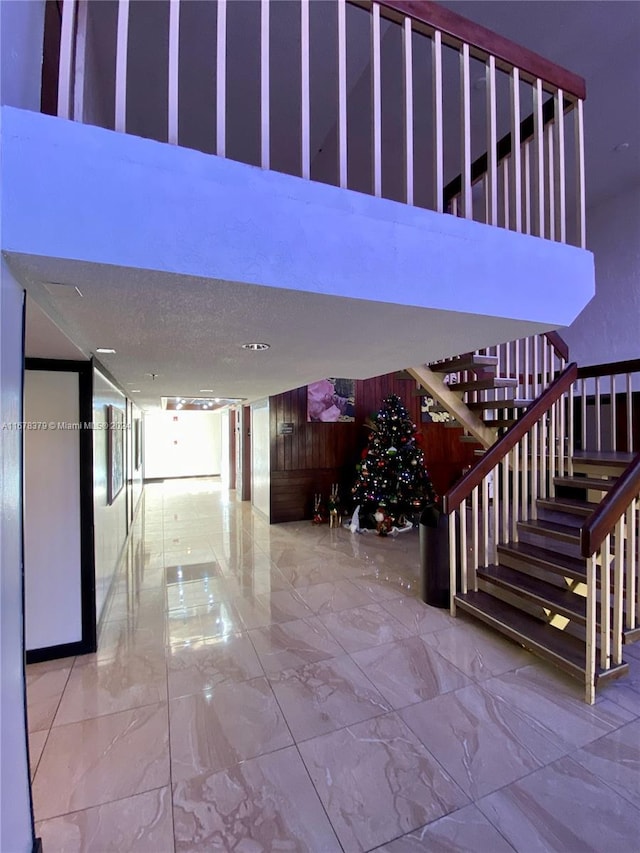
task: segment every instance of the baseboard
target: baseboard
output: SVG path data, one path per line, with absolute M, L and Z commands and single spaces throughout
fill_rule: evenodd
M 90 644 L 83 641 L 73 642 L 74 643 L 60 644 L 44 648 L 31 650 L 26 650 L 26 661 L 27 665 L 37 663 L 68 657 L 92 653 L 96 650 Z
M 158 483 L 162 483 L 166 481 L 189 479 L 204 479 L 219 478 L 222 476 L 218 473 L 216 474 L 186 475 L 171 476 L 167 477 L 149 478 L 145 477 L 143 481 L 144 484 Z

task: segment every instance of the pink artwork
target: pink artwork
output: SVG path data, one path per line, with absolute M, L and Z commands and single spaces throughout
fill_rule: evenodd
M 353 422 L 355 418 L 355 397 L 354 392 L 355 380 L 330 378 L 317 381 L 307 386 L 307 410 L 308 421 L 317 422 Z

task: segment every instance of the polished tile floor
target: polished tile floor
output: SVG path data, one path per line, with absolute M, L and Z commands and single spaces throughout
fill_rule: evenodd
M 417 532 L 386 539 L 302 523 L 271 526 L 214 480 L 186 480 L 148 485 L 110 600 L 96 655 L 28 666 L 29 722 L 35 816 L 45 853 L 122 851 L 236 851 L 242 853 L 305 851 L 472 851 L 476 853 L 547 851 L 638 851 L 640 835 L 640 648 L 629 647 L 630 677 L 607 688 L 592 708 L 583 704 L 581 686 L 477 624 L 424 605 L 417 596 Z

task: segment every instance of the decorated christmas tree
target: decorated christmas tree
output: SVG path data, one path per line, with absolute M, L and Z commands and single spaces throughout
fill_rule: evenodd
M 363 451 L 361 463 L 357 467 L 357 478 L 352 491 L 355 505 L 360 505 L 360 518 L 362 526 L 377 526 L 379 533 L 388 532 L 392 525 L 402 525 L 409 516 L 413 516 L 427 505 L 434 502 L 435 496 L 424 462 L 424 454 L 419 444 L 421 438 L 405 407 L 395 394 L 384 399 L 381 410 L 366 424 L 370 429 L 367 446 Z

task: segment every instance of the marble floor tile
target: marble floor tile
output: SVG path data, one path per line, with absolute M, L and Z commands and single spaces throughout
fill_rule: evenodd
M 298 742 L 369 718 L 390 711 L 390 706 L 349 657 L 345 656 L 306 665 L 294 670 L 285 670 L 270 676 L 270 681 L 279 704 L 294 737 Z
M 167 698 L 167 679 L 165 653 L 163 648 L 159 653 L 155 651 L 148 654 L 142 653 L 76 666 L 72 670 L 52 725 L 58 726 L 137 707 L 165 702 Z
M 303 620 L 297 620 L 252 630 L 249 634 L 264 670 L 268 674 L 333 657 L 342 656 L 344 651 L 317 617 L 310 617 Z
M 167 786 L 127 798 L 36 823 L 36 833 L 42 840 L 44 850 L 61 853 L 123 853 L 130 850 L 139 853 L 174 853 L 171 789 Z
M 275 591 L 285 590 L 292 591 L 293 587 L 277 568 L 253 570 L 235 567 L 226 571 L 224 577 L 229 581 L 228 588 L 234 589 L 234 596 L 250 597 L 270 594 Z
M 378 603 L 366 606 L 342 611 L 321 617 L 322 622 L 340 644 L 349 652 L 354 652 L 377 645 L 387 643 L 410 636 L 409 631 L 396 620 Z
M 382 602 L 394 600 L 402 597 L 403 593 L 396 585 L 391 583 L 386 579 L 375 574 L 352 577 L 351 582 L 357 587 L 362 590 L 375 602 Z
M 634 718 L 632 714 L 617 704 L 605 699 L 592 706 L 587 705 L 583 699 L 583 689 L 577 681 L 569 683 L 564 674 L 555 672 L 550 668 L 535 664 L 490 679 L 482 684 L 484 689 L 500 698 L 541 727 L 550 741 L 564 746 L 566 750 L 582 746 L 607 734 Z
M 167 705 L 157 705 L 134 709 L 54 728 L 50 732 L 34 779 L 33 790 L 35 816 L 38 821 L 76 811 L 167 785 L 169 781 L 169 754 Z
M 288 582 L 295 588 L 307 587 L 322 583 L 339 581 L 345 579 L 345 573 L 338 565 L 326 563 L 323 559 L 319 558 L 315 560 L 300 562 L 291 565 L 276 563 L 281 573 Z
M 251 629 L 307 617 L 313 615 L 312 611 L 298 594 L 292 590 L 275 590 L 270 593 L 261 595 L 233 599 L 233 604 L 237 609 L 247 629 Z
M 208 578 L 220 577 L 223 573 L 222 567 L 217 561 L 213 560 L 208 562 L 182 565 L 168 565 L 165 570 L 167 584 L 175 584 L 201 580 Z
M 228 768 L 241 761 L 277 750 L 292 744 L 293 740 L 268 682 L 263 676 L 249 681 L 226 684 L 200 693 L 171 700 L 169 705 L 171 748 L 171 769 L 173 782 Z
M 320 615 L 372 604 L 375 600 L 366 590 L 357 586 L 350 579 L 316 584 L 311 586 L 298 588 L 298 593 L 315 614 Z
M 190 852 L 235 851 L 239 853 L 257 853 L 261 851 L 301 853 L 339 853 L 341 848 L 296 749 L 288 748 L 243 763 L 221 773 L 203 775 L 174 785 L 174 816 L 176 851 Z
M 635 642 L 624 647 L 623 652 L 623 657 L 628 659 L 629 658 L 634 658 L 640 660 L 640 641 Z
M 619 794 L 627 799 L 640 810 L 640 720 L 635 720 L 572 754 L 571 758 L 604 781 Z
M 212 605 L 229 599 L 237 594 L 236 584 L 229 582 L 226 577 L 218 577 L 208 580 L 206 579 L 171 585 L 166 587 L 167 605 L 167 610 L 181 609 L 185 607 L 194 607 Z
M 117 659 L 124 661 L 131 656 L 162 652 L 166 641 L 165 618 L 164 613 L 161 620 L 155 626 L 146 625 L 138 628 L 136 619 L 107 621 L 102 624 L 98 639 L 98 650 L 94 653 L 77 656 L 74 664 L 75 668 L 89 664 Z
M 636 716 L 640 718 L 640 660 L 629 653 L 633 646 L 623 646 L 623 658 L 629 665 L 629 671 L 627 675 L 602 686 L 598 691 L 597 698 L 605 698 L 615 702 Z
M 345 851 L 366 851 L 418 828 L 468 803 L 467 798 L 396 714 L 388 714 L 300 743 L 298 747 L 338 837 Z
M 462 623 L 451 627 L 424 634 L 425 641 L 435 649 L 444 657 L 474 680 L 481 681 L 531 663 L 534 658 L 530 653 L 513 643 L 478 626 Z
M 503 701 L 472 684 L 459 690 L 401 710 L 400 716 L 470 798 L 475 800 L 534 771 L 563 755 L 563 748 L 547 739 L 542 728 Z
M 466 676 L 431 648 L 419 637 L 415 636 L 353 653 L 353 659 L 372 682 L 395 709 L 426 700 L 464 686 L 470 682 Z
M 191 643 L 203 639 L 229 636 L 244 631 L 244 624 L 237 610 L 230 600 L 209 605 L 172 610 L 167 613 L 167 636 L 169 645 Z
M 28 734 L 30 770 L 31 780 L 33 781 L 49 732 L 48 729 L 44 731 L 31 732 Z
M 376 853 L 421 853 L 428 851 L 432 853 L 513 853 L 514 848 L 508 843 L 477 809 L 474 805 L 470 805 L 437 820 L 432 823 L 376 849 Z
M 47 729 L 51 726 L 72 668 L 74 657 L 57 661 L 28 665 L 26 670 L 27 704 L 28 731 L 38 731 Z
M 556 762 L 480 800 L 476 804 L 489 820 L 517 851 L 529 853 L 542 853 L 576 851 L 614 851 L 618 853 L 635 853 L 638 848 L 638 829 L 640 825 L 640 812 L 625 799 L 602 783 L 599 778 L 567 756 Z
M 454 618 L 450 616 L 448 610 L 429 606 L 419 598 L 403 596 L 389 601 L 382 602 L 382 606 L 408 629 L 412 634 L 421 635 L 454 626 L 456 623 Z
M 167 660 L 169 698 L 175 698 L 208 690 L 227 682 L 237 682 L 249 680 L 263 675 L 263 671 L 248 634 L 231 634 L 224 637 L 195 641 L 187 645 L 174 645 L 169 648 Z

